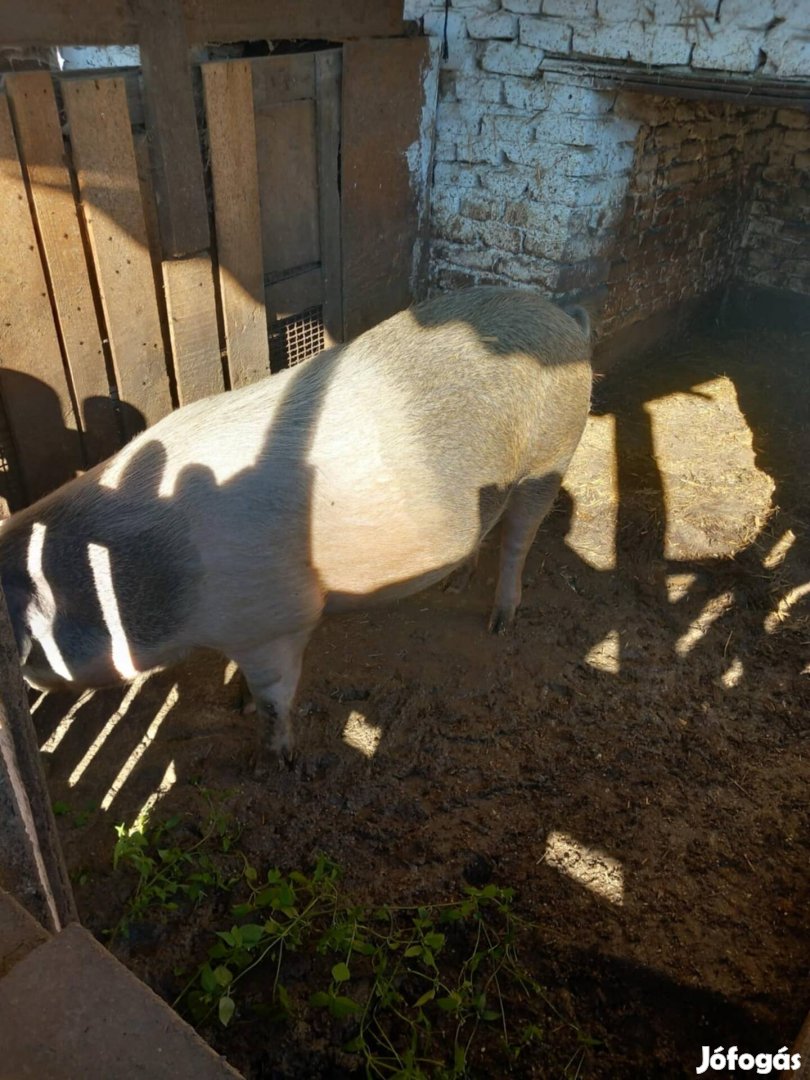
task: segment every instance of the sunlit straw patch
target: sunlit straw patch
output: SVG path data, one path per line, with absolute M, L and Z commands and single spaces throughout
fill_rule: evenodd
M 780 599 L 774 611 L 768 614 L 764 621 L 764 628 L 767 634 L 774 634 L 779 627 L 791 614 L 793 607 L 810 594 L 810 581 L 791 589 Z
M 602 641 L 593 646 L 585 656 L 584 661 L 592 667 L 613 674 L 619 674 L 621 665 L 620 660 L 620 639 L 618 630 L 611 630 Z
M 783 562 L 788 552 L 796 541 L 796 536 L 792 529 L 788 529 L 774 544 L 769 552 L 763 559 L 762 564 L 765 569 L 774 569 Z
M 131 831 L 143 831 L 148 821 L 150 815 L 155 806 L 171 789 L 177 781 L 175 762 L 171 760 L 158 787 L 149 796 L 139 811 L 134 820 Z
M 696 619 L 692 622 L 687 630 L 675 643 L 675 651 L 678 656 L 683 657 L 687 656 L 698 643 L 709 631 L 712 625 L 730 609 L 734 600 L 734 594 L 729 590 L 718 596 L 710 599 Z
M 343 739 L 347 744 L 367 757 L 373 757 L 376 751 L 382 734 L 381 729 L 369 723 L 363 714 L 353 709 L 347 720 L 343 733 Z
M 744 675 L 744 666 L 742 662 L 739 658 L 735 658 L 725 672 L 721 676 L 720 680 L 722 685 L 726 688 L 730 689 L 736 687 L 741 681 Z
M 596 848 L 589 848 L 562 832 L 551 832 L 547 837 L 544 862 L 578 883 L 593 893 L 615 905 L 622 905 L 624 898 L 624 879 L 622 867 L 619 861 Z

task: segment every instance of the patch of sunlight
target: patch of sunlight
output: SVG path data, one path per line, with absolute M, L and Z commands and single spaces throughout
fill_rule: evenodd
M 559 832 L 552 832 L 547 836 L 544 862 L 582 885 L 590 891 L 613 904 L 622 906 L 624 898 L 624 883 L 623 870 L 620 862 L 599 849 L 587 847 L 566 834 Z
M 171 760 L 159 785 L 150 795 L 144 803 L 135 818 L 130 831 L 143 831 L 148 821 L 150 815 L 155 806 L 169 791 L 177 781 L 175 762 Z
M 42 649 L 53 672 L 70 682 L 72 677 L 53 634 L 53 630 L 56 613 L 56 604 L 53 592 L 43 570 L 43 555 L 46 531 L 46 525 L 37 521 L 32 527 L 27 554 L 27 570 L 32 582 L 31 595 L 37 598 L 35 602 L 29 604 L 26 613 L 32 635 Z
M 112 580 L 111 559 L 109 549 L 101 545 L 88 543 L 88 555 L 95 587 L 103 618 L 111 639 L 111 648 L 113 665 L 121 679 L 128 680 L 135 678 L 139 674 L 133 662 L 129 645 L 120 615 L 119 607 Z
M 666 576 L 666 586 L 668 599 L 671 604 L 675 604 L 684 598 L 690 591 L 697 579 L 697 575 L 693 573 L 682 573 L 671 573 Z
M 782 563 L 788 552 L 796 540 L 796 536 L 792 529 L 788 529 L 775 543 L 762 562 L 763 567 L 770 570 L 774 569 Z
M 381 738 L 381 729 L 369 723 L 363 714 L 356 710 L 352 710 L 347 720 L 343 733 L 343 740 L 351 747 L 369 758 L 374 756 Z
M 61 720 L 54 731 L 40 748 L 43 753 L 53 753 L 58 747 L 70 728 L 78 711 L 94 696 L 95 690 L 85 690 Z
M 789 590 L 779 601 L 774 611 L 768 614 L 764 621 L 764 628 L 767 634 L 774 634 L 781 623 L 785 621 L 789 616 L 793 607 L 806 596 L 810 594 L 810 581 Z
M 226 666 L 223 678 L 223 685 L 228 685 L 238 672 L 238 665 L 233 661 L 229 661 Z
M 32 717 L 42 704 L 45 699 L 48 695 L 49 691 L 41 691 L 39 698 L 29 706 L 29 713 Z
M 666 522 L 664 558 L 675 559 L 730 556 L 753 541 L 770 515 L 774 481 L 756 465 L 751 432 L 739 406 L 733 381 L 722 375 L 687 393 L 674 393 L 644 405 L 651 422 L 653 447 L 663 489 Z
M 706 635 L 713 624 L 732 607 L 734 600 L 734 594 L 729 590 L 715 597 L 711 598 L 697 617 L 690 625 L 688 629 L 675 643 L 675 651 L 678 656 L 683 657 L 687 656 L 702 638 Z
M 584 658 L 585 662 L 594 668 L 614 674 L 618 674 L 621 668 L 620 657 L 620 639 L 618 630 L 611 630 L 602 641 L 592 647 Z
M 616 434 L 615 417 L 611 415 L 589 417 L 582 439 L 566 473 L 565 488 L 573 500 L 572 518 L 566 540 L 567 544 L 588 565 L 599 570 L 613 570 L 616 564 L 616 535 L 618 500 L 618 484 L 615 442 Z
M 142 756 L 153 742 L 164 719 L 177 702 L 179 695 L 178 687 L 176 683 L 169 692 L 164 702 L 143 737 L 135 748 L 114 780 L 101 802 L 101 808 L 106 811 L 110 806 Z
M 128 689 L 120 705 L 106 723 L 71 774 L 68 780 L 68 784 L 71 788 L 76 785 L 96 755 L 119 722 L 125 716 L 147 679 L 148 675 L 138 677 Z
M 739 658 L 734 658 L 730 666 L 721 676 L 721 684 L 726 688 L 735 688 L 741 681 L 744 674 L 744 666 L 742 662 Z

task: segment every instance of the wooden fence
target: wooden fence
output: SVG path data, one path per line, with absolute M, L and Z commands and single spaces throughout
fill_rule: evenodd
M 54 76 L 46 71 L 6 74 L 0 101 L 0 325 L 0 442 L 4 456 L 0 495 L 14 510 L 112 453 L 135 433 L 188 401 L 254 381 L 275 367 L 359 332 L 411 300 L 413 253 L 423 222 L 406 151 L 419 138 L 427 48 L 423 38 L 363 40 L 308 52 L 206 63 L 193 70 L 189 62 L 187 13 L 180 4 L 145 0 L 140 8 L 160 7 L 159 16 L 138 23 L 143 70 Z

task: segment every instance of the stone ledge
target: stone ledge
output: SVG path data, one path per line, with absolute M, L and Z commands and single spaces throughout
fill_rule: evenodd
M 172 1009 L 109 954 L 88 932 L 73 924 L 20 960 L 0 982 L 0 1080 L 87 1080 L 91 1077 L 102 1077 L 106 1080 L 128 1080 L 139 1075 L 154 1080 L 238 1080 L 240 1074 L 217 1055 Z
M 0 978 L 5 975 L 28 954 L 50 939 L 50 934 L 19 904 L 9 895 L 0 889 Z

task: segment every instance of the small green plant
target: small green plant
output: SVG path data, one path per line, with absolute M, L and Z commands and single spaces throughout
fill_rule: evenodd
M 490 884 L 482 888 L 467 887 L 462 898 L 445 904 L 367 909 L 353 905 L 341 890 L 339 868 L 322 855 L 309 876 L 295 870 L 286 877 L 274 868 L 261 880 L 253 867 L 245 868 L 250 897 L 233 908 L 234 925 L 218 933 L 206 959 L 174 1004 L 184 1005 L 198 1025 L 215 1015 L 224 1026 L 234 1019 L 244 979 L 263 964 L 273 972 L 269 990 L 274 1017 L 283 1018 L 308 1007 L 328 1013 L 344 1052 L 355 1056 L 368 1077 L 393 1077 L 399 1080 L 464 1076 L 481 1024 L 494 1029 L 507 1059 L 513 1060 L 544 1035 L 539 1025 L 520 1020 L 532 1004 L 546 1001 L 543 988 L 530 976 L 517 955 L 516 936 L 521 921 L 512 908 L 513 890 Z M 323 985 L 302 1000 L 285 983 L 285 957 L 300 949 L 322 957 Z
M 519 957 L 518 939 L 533 929 L 514 911 L 512 890 L 494 884 L 465 888 L 463 895 L 450 902 L 401 907 L 356 905 L 342 887 L 340 867 L 321 854 L 309 873 L 271 869 L 262 875 L 235 846 L 238 838 L 231 821 L 211 792 L 201 791 L 208 804 L 208 819 L 192 843 L 178 816 L 154 826 L 119 827 L 113 865 L 136 872 L 136 882 L 114 936 L 150 914 L 166 919 L 218 894 L 237 894 L 228 928 L 217 931 L 204 961 L 195 969 L 174 1002 L 200 1027 L 212 1021 L 227 1028 L 237 1016 L 282 1022 L 294 1017 L 331 1028 L 333 1046 L 340 1047 L 348 1071 L 362 1070 L 372 1080 L 453 1080 L 468 1075 L 473 1063 L 503 1073 L 546 1039 L 545 1021 L 550 1017 L 555 1038 L 566 1027 L 576 1036 L 577 1073 L 593 1041 L 558 1010 Z
M 151 828 L 146 820 L 137 821 L 131 828 L 123 824 L 116 826 L 117 839 L 113 855 L 113 867 L 133 869 L 138 877 L 120 920 L 110 934 L 113 939 L 127 931 L 132 923 L 154 914 L 164 917 L 185 905 L 193 906 L 214 892 L 229 892 L 243 875 L 244 859 L 234 848 L 236 838 L 232 821 L 220 805 L 220 797 L 205 789 L 199 789 L 208 807 L 208 815 L 200 834 L 191 844 L 179 836 L 184 819 L 175 815 Z

